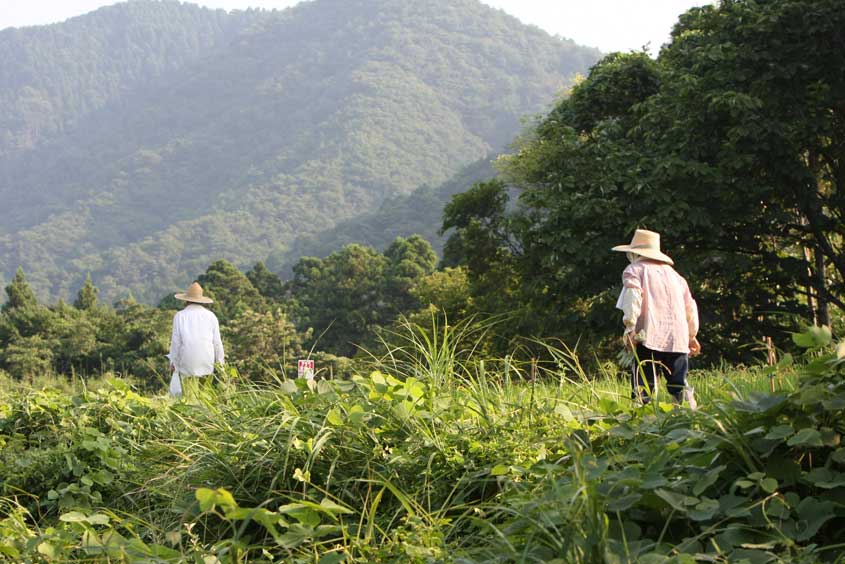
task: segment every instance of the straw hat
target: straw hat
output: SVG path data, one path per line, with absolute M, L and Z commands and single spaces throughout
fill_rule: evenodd
M 198 282 L 194 282 L 185 293 L 178 293 L 174 295 L 175 298 L 184 301 L 205 304 L 213 303 L 212 299 L 203 296 L 203 290 Z
M 671 265 L 674 264 L 672 259 L 660 251 L 660 235 L 652 231 L 637 229 L 634 234 L 631 243 L 627 245 L 620 245 L 612 248 L 613 251 L 628 252 L 632 252 L 647 258 L 667 263 Z

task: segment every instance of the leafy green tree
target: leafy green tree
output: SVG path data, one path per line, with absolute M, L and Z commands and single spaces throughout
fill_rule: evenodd
M 282 309 L 274 309 L 266 312 L 256 312 L 247 310 L 239 315 L 222 328 L 229 364 L 235 366 L 243 375 L 254 379 L 269 378 L 271 374 L 286 374 L 292 371 L 295 375 L 296 361 L 304 355 L 303 343 L 311 339 L 311 333 L 300 334 Z
M 385 256 L 388 261 L 385 277 L 385 298 L 395 312 L 408 312 L 418 307 L 419 303 L 411 290 L 421 279 L 433 272 L 437 262 L 437 257 L 429 242 L 418 235 L 413 235 L 408 238 L 397 237 L 385 251 Z
M 660 57 L 667 71 L 663 89 L 643 107 L 642 138 L 651 152 L 658 155 L 662 173 L 653 180 L 658 191 L 685 197 L 689 212 L 676 230 L 696 256 L 704 256 L 709 249 L 726 250 L 729 271 L 735 266 L 760 276 L 770 290 L 742 300 L 758 312 L 773 309 L 793 309 L 803 286 L 812 287 L 809 317 L 823 323 L 829 322 L 828 303 L 845 309 L 845 223 L 842 219 L 845 212 L 845 124 L 841 115 L 845 99 L 845 75 L 830 57 L 845 48 L 842 32 L 845 13 L 837 0 L 785 0 L 762 2 L 733 0 L 687 12 L 676 27 L 671 44 Z M 726 285 L 723 294 L 740 290 L 736 286 Z
M 468 317 L 473 311 L 473 300 L 466 267 L 447 267 L 443 269 L 435 271 L 419 279 L 410 291 L 424 309 L 430 307 L 443 314 L 450 323 L 455 323 Z M 419 320 L 421 324 L 427 320 Z
M 796 313 L 827 323 L 827 304 L 843 306 L 843 214 L 842 158 L 845 135 L 840 111 L 845 101 L 845 75 L 827 60 L 842 42 L 842 11 L 838 2 L 795 0 L 768 2 L 736 0 L 687 12 L 675 29 L 672 42 L 655 62 L 638 53 L 609 55 L 516 145 L 516 153 L 503 161 L 504 178 L 521 191 L 513 210 L 477 189 L 447 207 L 443 226 L 456 228 L 445 253 L 468 267 L 477 304 L 503 290 L 478 284 L 484 271 L 510 264 L 519 286 L 509 300 L 530 333 L 596 339 L 616 333 L 619 315 L 612 310 L 623 260 L 608 249 L 629 237 L 635 226 L 661 231 L 664 246 L 691 282 L 702 311 L 705 338 L 714 356 L 740 357 L 749 349 L 737 346 L 792 328 Z
M 211 264 L 204 273 L 197 280 L 203 288 L 205 294 L 216 301 L 211 307 L 217 314 L 222 325 L 246 310 L 261 311 L 266 311 L 266 301 L 247 276 L 231 263 L 225 260 L 218 260 Z
M 281 299 L 284 292 L 283 285 L 278 275 L 270 271 L 262 261 L 255 264 L 251 270 L 246 273 L 246 276 L 261 295 L 268 299 L 276 301 Z
M 385 325 L 390 316 L 384 293 L 384 281 L 389 262 L 384 255 L 373 249 L 355 244 L 351 244 L 323 259 L 304 257 L 293 267 L 294 276 L 288 285 L 288 292 L 300 303 L 303 310 L 301 326 L 313 328 L 318 348 L 346 356 L 352 356 L 360 345 L 370 337 L 373 328 Z

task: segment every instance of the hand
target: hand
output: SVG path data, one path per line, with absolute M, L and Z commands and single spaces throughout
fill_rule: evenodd
M 697 339 L 698 338 L 693 337 L 689 342 L 690 356 L 696 356 L 700 354 L 701 350 L 701 346 Z
M 626 351 L 633 352 L 636 348 L 636 342 L 634 338 L 634 333 L 631 331 L 626 331 L 622 337 L 623 345 Z

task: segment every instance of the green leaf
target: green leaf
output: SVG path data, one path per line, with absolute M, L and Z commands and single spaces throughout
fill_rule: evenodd
M 298 481 L 306 483 L 309 483 L 311 478 L 310 471 L 304 471 L 300 468 L 295 468 L 293 475 L 293 478 Z
M 823 524 L 835 516 L 834 509 L 834 503 L 827 501 L 820 501 L 813 497 L 808 497 L 803 499 L 797 508 L 798 519 L 793 522 L 791 521 L 784 525 L 783 532 L 796 541 L 801 542 L 806 541 L 814 537 Z
M 790 436 L 794 433 L 794 428 L 790 425 L 780 425 L 775 427 L 771 428 L 764 438 L 771 440 L 780 440 Z
M 845 474 L 833 471 L 827 468 L 821 467 L 812 470 L 805 475 L 805 480 L 809 482 L 817 487 L 825 489 L 833 489 L 838 487 L 845 486 Z
M 85 514 L 79 511 L 71 511 L 62 515 L 58 518 L 64 522 L 87 522 L 89 518 Z
M 804 428 L 799 431 L 791 438 L 787 442 L 787 446 L 819 447 L 824 446 L 820 432 L 814 428 Z
M 813 326 L 807 328 L 801 333 L 792 333 L 792 339 L 795 344 L 800 347 L 810 349 L 815 349 L 827 346 L 832 342 L 832 334 L 830 328 L 826 326 Z
M 311 530 L 310 536 L 313 534 L 313 528 L 319 525 L 321 520 L 317 511 L 303 503 L 292 503 L 284 505 L 278 509 L 278 512 L 285 515 L 289 515 Z
M 508 474 L 510 471 L 510 467 L 511 466 L 507 465 L 500 464 L 495 466 L 489 471 L 492 476 L 500 476 Z
M 703 476 L 699 479 L 693 488 L 692 493 L 697 496 L 701 495 L 706 489 L 716 482 L 722 471 L 726 469 L 726 466 L 721 465 L 710 470 Z
M 313 527 L 305 526 L 298 524 L 292 524 L 287 531 L 276 540 L 282 547 L 290 549 L 298 546 L 307 540 L 313 537 L 315 532 Z
M 219 506 L 225 509 L 237 508 L 238 506 L 230 492 L 225 489 L 221 488 L 214 490 L 206 488 L 198 488 L 195 493 L 195 497 L 199 503 L 200 509 L 203 512 L 212 510 L 215 506 Z
M 615 498 L 608 502 L 607 507 L 607 511 L 613 512 L 617 512 L 625 511 L 636 504 L 642 497 L 642 494 L 637 493 L 634 493 L 617 498 Z
M 696 521 L 703 521 L 712 519 L 718 512 L 720 508 L 719 502 L 715 500 L 707 498 L 702 498 L 702 500 L 691 509 L 688 512 L 690 518 Z
M 341 412 L 336 406 L 328 411 L 326 418 L 328 423 L 334 426 L 342 426 L 344 421 Z
M 354 514 L 353 510 L 338 504 L 328 498 L 323 498 L 318 506 L 325 512 L 331 515 L 348 514 Z
M 105 525 L 110 522 L 110 518 L 106 515 L 102 513 L 96 513 L 89 516 L 87 520 L 89 523 L 97 525 Z
M 668 503 L 672 507 L 677 510 L 686 513 L 690 507 L 699 503 L 699 498 L 688 496 L 663 489 L 655 489 L 655 494 Z
M 760 481 L 760 485 L 761 489 L 767 493 L 772 493 L 776 491 L 778 487 L 778 481 L 771 477 L 767 477 Z

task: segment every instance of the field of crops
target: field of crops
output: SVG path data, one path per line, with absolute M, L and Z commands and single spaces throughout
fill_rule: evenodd
M 845 425 L 844 350 L 834 351 L 829 334 L 818 330 L 797 337 L 808 349 L 806 356 L 776 367 L 695 372 L 692 377 L 701 407 L 696 411 L 657 401 L 643 408 L 631 405 L 626 380 L 583 372 L 573 354 L 550 347 L 551 364 L 531 378 L 532 370 L 509 360 L 480 360 L 446 329 L 436 337 L 419 335 L 351 380 L 307 383 L 303 380 L 257 384 L 224 372 L 184 401 L 140 395 L 119 379 L 70 391 L 59 387 L 37 389 L 3 383 L 0 401 L 0 558 L 10 561 L 213 562 L 684 562 L 845 562 L 845 451 L 840 444 Z

